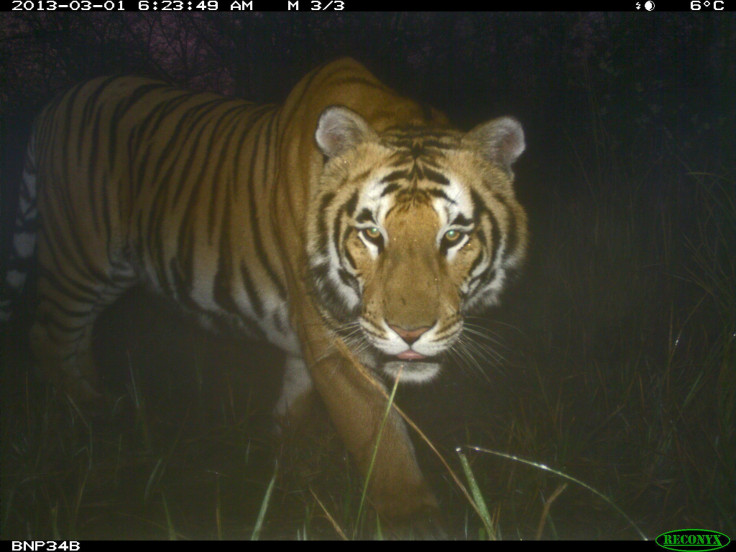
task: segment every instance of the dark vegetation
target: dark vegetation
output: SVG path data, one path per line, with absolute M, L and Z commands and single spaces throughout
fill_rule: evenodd
M 279 101 L 308 69 L 342 55 L 356 56 L 392 87 L 446 111 L 463 128 L 501 114 L 515 114 L 526 128 L 528 149 L 516 167 L 519 195 L 529 211 L 533 235 L 532 254 L 526 272 L 499 309 L 476 321 L 480 354 L 466 365 L 452 366 L 431 386 L 401 390 L 397 398 L 467 485 L 455 448 L 461 446 L 489 510 L 495 536 L 509 539 L 640 538 L 640 532 L 606 501 L 583 487 L 547 470 L 469 448 L 474 445 L 548 465 L 595 488 L 629 516 L 647 538 L 677 528 L 701 527 L 736 536 L 736 21 L 730 13 L 666 14 L 279 14 L 0 14 L 0 122 L 3 249 L 7 247 L 25 137 L 34 112 L 58 90 L 83 78 L 112 73 L 140 73 L 262 101 Z M 361 483 L 326 422 L 312 429 L 302 448 L 282 451 L 271 442 L 269 411 L 278 394 L 279 352 L 240 339 L 206 334 L 158 300 L 135 291 L 101 319 L 95 342 L 109 393 L 118 399 L 111 418 L 90 418 L 35 379 L 29 368 L 22 305 L 16 325 L 2 329 L 1 538 L 251 538 L 330 538 L 379 535 L 371 517 L 357 520 Z M 490 533 L 427 445 L 416 445 L 446 512 L 450 537 L 475 539 Z M 262 525 L 256 522 L 262 503 L 268 507 Z M 275 473 L 275 487 L 264 501 Z

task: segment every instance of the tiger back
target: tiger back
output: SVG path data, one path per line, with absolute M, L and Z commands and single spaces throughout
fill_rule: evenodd
M 514 196 L 511 165 L 525 148 L 521 126 L 511 118 L 496 119 L 465 133 L 452 129 L 442 114 L 395 94 L 353 59 L 340 59 L 304 76 L 282 106 L 262 106 L 213 94 L 188 92 L 154 80 L 131 77 L 100 78 L 78 85 L 49 104 L 36 121 L 24 171 L 24 191 L 38 191 L 38 303 L 30 339 L 36 361 L 52 383 L 78 400 L 95 401 L 101 397 L 91 346 L 92 329 L 98 314 L 133 284 L 144 283 L 177 302 L 211 328 L 226 325 L 276 344 L 287 353 L 284 385 L 275 411 L 282 424 L 300 417 L 303 403 L 316 394 L 323 403 L 358 467 L 366 474 L 375 451 L 370 490 L 378 514 L 393 522 L 435 516 L 438 505 L 419 468 L 403 420 L 393 411 L 376 443 L 386 406 L 385 377 L 417 382 L 432 380 L 462 338 L 464 316 L 496 303 L 509 278 L 521 267 L 527 244 L 526 215 Z

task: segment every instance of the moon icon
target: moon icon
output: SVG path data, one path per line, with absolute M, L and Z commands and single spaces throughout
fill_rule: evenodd
M 647 11 L 653 11 L 655 7 L 655 3 L 653 1 L 649 0 L 646 1 L 648 2 L 645 2 L 644 6 Z

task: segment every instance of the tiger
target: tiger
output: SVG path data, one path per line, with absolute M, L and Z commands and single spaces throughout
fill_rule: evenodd
M 281 423 L 299 419 L 304 402 L 318 397 L 361 474 L 371 473 L 368 491 L 378 516 L 391 522 L 436 516 L 440 507 L 421 470 L 405 423 L 393 409 L 386 420 L 388 382 L 424 383 L 433 379 L 462 336 L 465 318 L 496 304 L 523 265 L 528 245 L 527 215 L 516 197 L 512 167 L 525 148 L 524 130 L 514 117 L 499 117 L 464 132 L 453 127 L 442 112 L 393 92 L 356 60 L 344 57 L 307 73 L 281 105 L 260 105 L 207 92 L 193 92 L 145 77 L 117 76 L 89 79 L 54 98 L 35 119 L 25 158 L 14 256 L 22 261 L 35 253 L 38 270 L 35 309 L 29 335 L 34 362 L 57 389 L 83 404 L 103 397 L 91 348 L 92 329 L 99 314 L 132 286 L 141 283 L 169 298 L 212 328 L 228 327 L 276 345 L 286 353 L 282 390 L 274 411 Z M 21 275 L 10 270 L 5 283 L 19 287 Z

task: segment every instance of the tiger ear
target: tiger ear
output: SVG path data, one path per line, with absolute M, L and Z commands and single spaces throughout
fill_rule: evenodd
M 463 141 L 470 141 L 475 143 L 491 161 L 498 163 L 508 170 L 525 149 L 524 133 L 520 124 L 517 120 L 511 117 L 501 117 L 479 125 L 466 134 Z
M 332 106 L 325 109 L 320 116 L 315 133 L 315 140 L 321 152 L 329 158 L 342 154 L 362 142 L 376 137 L 376 133 L 362 117 L 350 109 L 340 106 Z

